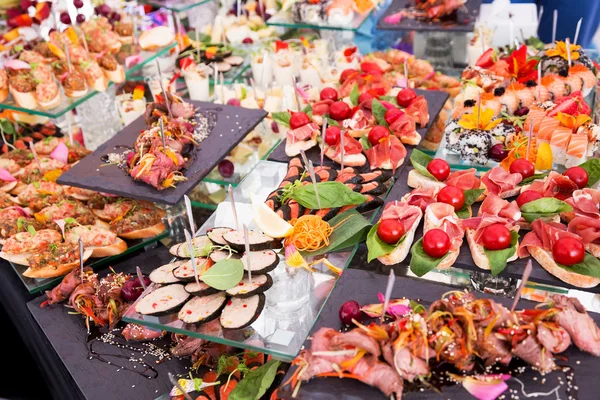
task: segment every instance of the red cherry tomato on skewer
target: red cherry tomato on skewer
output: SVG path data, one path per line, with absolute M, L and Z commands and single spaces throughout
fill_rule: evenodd
M 335 126 L 331 126 L 326 129 L 325 133 L 325 137 L 324 139 L 326 144 L 330 146 L 336 146 L 340 141 L 341 135 L 341 131 L 339 127 Z
M 382 126 L 375 126 L 369 131 L 368 138 L 369 141 L 372 146 L 376 146 L 378 144 L 383 140 L 389 137 L 390 133 L 388 129 L 386 127 Z
M 413 100 L 417 97 L 415 91 L 409 88 L 404 88 L 397 94 L 396 99 L 398 104 L 403 107 L 408 107 Z
M 563 175 L 571 179 L 581 190 L 587 186 L 589 177 L 587 172 L 584 168 L 577 166 L 566 169 Z
M 532 190 L 526 190 L 519 195 L 516 200 L 518 206 L 521 207 L 525 204 L 532 201 L 539 199 L 543 197 L 542 194 L 536 191 Z
M 525 179 L 533 176 L 535 172 L 535 168 L 533 164 L 529 161 L 525 159 L 517 159 L 512 162 L 509 169 L 510 173 L 516 173 L 521 174 L 522 178 Z

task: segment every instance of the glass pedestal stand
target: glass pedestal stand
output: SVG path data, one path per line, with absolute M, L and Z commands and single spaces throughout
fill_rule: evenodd
M 518 281 L 517 279 L 500 277 L 498 276 L 495 277 L 488 273 L 478 272 L 471 272 L 471 286 L 476 290 L 483 293 L 487 293 L 507 297 L 512 297 L 516 294 Z
M 116 134 L 122 127 L 121 119 L 116 108 L 116 89 L 117 85 L 110 85 L 106 91 L 97 94 L 77 107 L 77 114 L 81 119 L 80 123 L 83 128 L 84 141 L 87 148 L 91 150 L 95 150 L 100 145 Z
M 340 49 L 345 46 L 353 43 L 355 35 L 355 31 L 330 30 L 321 29 L 319 32 L 319 36 L 323 39 L 333 44 L 335 49 Z

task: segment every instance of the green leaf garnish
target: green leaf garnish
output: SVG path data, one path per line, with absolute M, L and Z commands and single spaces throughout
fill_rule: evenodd
M 507 264 L 507 260 L 515 254 L 518 243 L 519 235 L 516 231 L 511 230 L 511 243 L 509 247 L 505 249 L 501 250 L 489 250 L 484 248 L 484 252 L 489 261 L 491 271 L 493 276 L 496 276 L 505 269 Z
M 565 202 L 552 197 L 546 197 L 531 201 L 520 207 L 523 218 L 530 223 L 539 218 L 551 217 L 560 213 L 573 211 L 573 208 Z
M 352 89 L 349 96 L 350 100 L 352 103 L 352 105 L 356 107 L 358 105 L 358 101 L 360 94 L 358 88 L 359 87 L 355 84 Z
M 378 224 L 372 226 L 368 233 L 366 242 L 368 249 L 368 256 L 367 261 L 370 262 L 377 258 L 391 253 L 405 240 L 406 234 L 395 244 L 390 244 L 385 242 L 378 236 L 377 231 L 380 223 L 376 223 Z
M 412 246 L 411 251 L 411 255 L 410 268 L 413 273 L 419 277 L 421 277 L 435 268 L 447 257 L 448 253 L 441 257 L 437 258 L 432 257 L 426 254 L 424 250 L 422 242 L 424 238 L 421 238 Z
M 373 99 L 372 106 L 372 112 L 377 122 L 377 124 L 383 126 L 387 128 L 389 127 L 385 119 L 385 114 L 387 110 L 387 108 L 380 103 L 377 99 Z
M 435 181 L 439 181 L 427 170 L 427 166 L 433 159 L 433 158 L 421 151 L 416 149 L 414 149 L 411 154 L 410 159 L 411 163 L 416 170 L 423 175 Z
M 244 271 L 243 263 L 237 259 L 228 259 L 219 261 L 201 275 L 200 278 L 203 282 L 212 287 L 219 290 L 227 290 L 233 288 L 242 280 Z

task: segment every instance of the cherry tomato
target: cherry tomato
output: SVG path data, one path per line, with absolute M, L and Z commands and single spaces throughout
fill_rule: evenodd
M 337 101 L 339 98 L 337 91 L 333 88 L 329 87 L 323 89 L 320 93 L 320 100 L 328 100 Z
M 557 263 L 569 266 L 580 263 L 584 260 L 585 254 L 585 250 L 583 244 L 577 239 L 569 237 L 564 237 L 557 240 L 554 244 L 552 250 L 553 258 Z
M 335 126 L 331 126 L 326 129 L 325 136 L 325 143 L 329 145 L 330 146 L 336 146 L 340 141 L 341 135 L 341 131 L 339 127 Z
M 404 227 L 402 223 L 395 219 L 387 219 L 380 222 L 377 230 L 377 234 L 381 240 L 389 244 L 395 244 L 404 236 L 405 232 Z
M 521 207 L 525 204 L 532 201 L 539 199 L 543 197 L 539 192 L 532 190 L 526 190 L 519 195 L 516 200 L 518 206 Z
M 329 109 L 329 113 L 331 118 L 337 121 L 343 120 L 350 117 L 352 110 L 348 104 L 342 101 L 337 101 L 332 103 Z
M 562 174 L 570 179 L 581 189 L 585 188 L 587 186 L 589 177 L 587 172 L 584 168 L 576 166 L 569 168 Z
M 371 145 L 374 146 L 378 144 L 384 139 L 388 137 L 389 137 L 390 133 L 388 129 L 386 127 L 382 126 L 375 126 L 370 130 L 368 135 L 368 139 Z
M 534 164 L 529 161 L 525 159 L 517 159 L 512 162 L 509 169 L 510 173 L 517 173 L 521 175 L 523 179 L 533 176 L 535 172 Z
M 431 257 L 438 258 L 443 256 L 448 253 L 451 244 L 450 239 L 447 233 L 441 229 L 431 229 L 423 236 L 423 240 L 422 242 L 425 253 Z
M 340 78 L 340 83 L 342 83 L 350 76 L 357 72 L 355 69 L 346 69 L 341 73 Z
M 446 186 L 440 190 L 437 197 L 437 201 L 448 204 L 453 206 L 456 211 L 460 210 L 464 205 L 465 200 L 463 191 L 459 188 L 454 186 Z
M 390 125 L 403 115 L 405 115 L 403 111 L 397 108 L 393 108 L 389 109 L 385 112 L 384 117 L 385 121 Z
M 311 120 L 309 116 L 305 113 L 301 112 L 293 112 L 291 117 L 290 120 L 290 128 L 292 129 L 296 129 L 306 125 L 311 122 Z
M 429 162 L 427 166 L 427 170 L 439 181 L 445 181 L 448 177 L 450 173 L 450 169 L 449 164 L 444 159 L 436 158 Z
M 511 234 L 509 230 L 504 224 L 496 223 L 485 228 L 482 235 L 482 242 L 484 247 L 489 250 L 501 250 L 505 249 L 509 247 L 511 243 Z
M 358 98 L 358 103 L 360 104 L 366 101 L 374 99 L 374 96 L 371 94 L 366 92 L 361 94 L 360 95 Z
M 398 93 L 396 98 L 399 105 L 403 107 L 408 107 L 414 98 L 415 99 L 417 96 L 413 89 L 408 88 L 404 88 Z

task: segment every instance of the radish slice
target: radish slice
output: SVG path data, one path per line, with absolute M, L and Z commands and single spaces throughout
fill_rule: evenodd
M 55 149 L 51 152 L 50 156 L 51 158 L 61 162 L 64 164 L 68 164 L 68 152 L 69 152 L 68 148 L 63 142 L 59 142 L 59 143 Z

